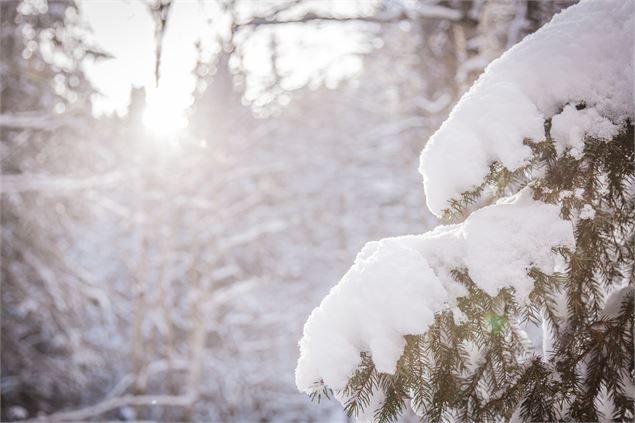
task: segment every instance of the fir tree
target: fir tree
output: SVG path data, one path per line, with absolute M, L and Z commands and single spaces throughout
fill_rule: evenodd
M 450 312 L 439 314 L 426 334 L 407 337 L 407 344 L 394 375 L 376 373 L 369 358 L 350 380 L 345 392 L 351 399 L 345 406 L 349 415 L 357 415 L 375 389 L 383 391 L 386 399 L 375 416 L 378 421 L 395 421 L 403 411 L 408 400 L 430 420 L 488 421 L 501 418 L 509 420 L 519 404 L 521 418 L 528 421 L 597 421 L 599 417 L 595 399 L 603 386 L 616 406 L 612 419 L 627 420 L 633 419 L 633 401 L 628 390 L 633 378 L 633 267 L 634 263 L 632 186 L 634 174 L 633 125 L 629 121 L 619 136 L 609 142 L 587 138 L 583 158 L 575 159 L 567 155 L 558 158 L 551 137 L 539 143 L 530 143 L 534 159 L 515 179 L 495 165 L 484 184 L 499 189 L 514 185 L 531 187 L 534 197 L 546 202 L 561 203 L 563 217 L 568 218 L 582 210 L 585 204 L 593 204 L 597 212 L 593 218 L 579 220 L 575 226 L 576 249 L 561 251 L 567 262 L 566 272 L 549 274 L 533 269 L 529 272 L 535 283 L 530 306 L 519 307 L 511 290 L 503 290 L 495 297 L 488 295 L 470 279 L 469 269 L 454 269 L 453 277 L 468 289 L 469 294 L 459 299 L 458 309 L 467 317 L 459 324 Z M 516 322 L 538 321 L 543 315 L 556 337 L 551 356 L 527 360 L 523 337 Z M 618 305 L 612 314 L 603 309 L 606 289 L 621 285 L 625 280 L 628 284 L 613 294 Z M 476 368 L 468 370 L 466 345 L 475 344 L 483 356 Z M 564 295 L 567 307 L 567 319 L 559 319 L 555 296 Z M 466 207 L 456 204 L 446 212 L 448 219 L 461 214 Z M 544 176 L 539 178 L 526 177 L 532 168 L 544 168 Z M 475 193 L 470 192 L 463 196 L 466 205 Z
M 511 170 L 498 161 L 491 163 L 489 172 L 479 185 L 451 201 L 444 212 L 445 223 L 459 223 L 484 203 L 524 190 L 529 191 L 534 200 L 559 207 L 560 218 L 573 224 L 575 242 L 571 246 L 553 248 L 564 263 L 553 272 L 546 272 L 537 266 L 527 269 L 534 286 L 527 301 L 520 301 L 513 287 L 503 288 L 493 295 L 475 282 L 471 268 L 453 268 L 450 275 L 468 293 L 457 299 L 456 308 L 438 312 L 425 334 L 406 335 L 404 349 L 393 374 L 381 373 L 374 366 L 372 356 L 363 352 L 360 366 L 337 397 L 346 399 L 344 406 L 350 416 L 367 416 L 370 409 L 374 421 L 395 421 L 409 404 L 424 421 L 487 421 L 517 418 L 527 421 L 596 421 L 603 418 L 624 421 L 633 419 L 634 354 L 633 349 L 634 291 L 633 284 L 634 254 L 634 128 L 631 116 L 618 123 L 619 129 L 608 139 L 587 133 L 581 150 L 563 148 L 554 137 L 551 117 L 544 120 L 544 139 L 525 139 L 524 144 L 532 153 L 524 165 Z M 532 324 L 542 324 L 551 347 L 541 354 L 532 353 L 524 328 Z M 590 110 L 584 101 L 559 108 L 552 116 L 560 115 L 567 107 L 589 118 L 596 110 Z M 325 383 L 315 385 L 314 398 L 330 393 Z M 601 400 L 612 403 L 611 415 L 602 415 Z M 378 394 L 382 401 L 373 404 L 372 398 Z

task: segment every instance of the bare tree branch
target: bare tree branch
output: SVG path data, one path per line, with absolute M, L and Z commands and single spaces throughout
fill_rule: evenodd
M 158 87 L 160 76 L 160 69 L 162 54 L 162 45 L 166 30 L 169 12 L 172 5 L 172 0 L 159 0 L 156 2 L 148 4 L 148 7 L 155 24 L 155 82 L 157 87 Z

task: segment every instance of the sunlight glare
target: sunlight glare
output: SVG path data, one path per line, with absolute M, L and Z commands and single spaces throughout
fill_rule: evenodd
M 171 100 L 169 96 L 157 96 L 148 100 L 143 117 L 144 126 L 150 131 L 157 135 L 165 136 L 169 135 L 173 135 L 186 128 L 187 121 L 184 115 L 184 111 L 180 108 Z

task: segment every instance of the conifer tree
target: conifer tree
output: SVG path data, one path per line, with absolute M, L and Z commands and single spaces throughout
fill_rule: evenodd
M 626 1 L 583 3 L 564 12 L 543 30 L 531 36 L 489 68 L 432 139 L 421 159 L 429 207 L 449 224 L 425 235 L 390 239 L 365 247 L 351 270 L 311 316 L 306 325 L 296 377 L 297 386 L 315 399 L 335 394 L 349 415 L 382 422 L 396 420 L 410 406 L 425 421 L 483 421 L 519 419 L 526 421 L 563 421 L 633 420 L 634 376 L 633 342 L 634 294 L 634 135 L 632 103 L 632 66 L 633 6 Z M 439 240 L 450 231 L 457 231 L 459 239 L 475 237 L 477 218 L 505 206 L 513 194 L 526 196 L 541 207 L 557 207 L 560 221 L 572 227 L 571 241 L 551 244 L 555 264 L 546 267 L 530 260 L 519 270 L 528 276 L 531 284 L 507 279 L 500 285 L 483 284 L 482 262 L 471 260 L 436 263 L 448 251 Z M 443 267 L 462 290 L 454 296 L 440 297 L 436 312 L 423 333 L 412 333 L 397 322 L 400 315 L 386 310 L 393 295 L 384 290 L 378 307 L 362 308 L 353 302 L 370 298 L 368 292 L 384 284 L 413 289 L 402 280 L 409 279 L 434 287 L 426 278 L 442 277 Z M 455 196 L 459 182 L 441 180 L 450 172 L 434 162 L 444 157 L 451 171 L 483 159 L 441 145 L 461 136 L 454 146 L 481 147 L 488 167 L 482 180 Z M 371 336 L 384 323 L 402 334 L 401 353 L 392 371 L 386 371 L 384 351 Z M 413 275 L 393 271 L 403 268 L 401 256 L 412 248 L 425 258 L 434 272 Z M 624 23 L 603 39 L 579 37 L 587 23 L 601 23 L 606 18 Z M 337 379 L 348 372 L 346 365 L 335 374 L 332 368 L 349 353 L 343 347 L 361 351 L 357 366 L 344 385 Z M 598 97 L 592 90 L 610 85 L 595 81 L 587 93 L 581 93 L 582 82 L 604 77 L 625 93 L 622 102 L 609 88 Z M 519 107 L 527 99 L 536 106 L 528 114 L 535 113 L 541 130 L 528 130 L 530 118 L 502 109 Z M 548 93 L 534 91 L 543 89 L 578 94 L 578 98 L 562 96 L 546 108 Z M 580 46 L 589 46 L 585 59 L 560 41 L 578 39 Z M 526 67 L 557 56 L 561 61 L 543 72 Z M 515 137 L 523 162 L 515 165 L 506 152 Z M 325 334 L 338 325 L 345 326 L 331 337 L 333 359 L 327 361 Z M 510 233 L 484 233 L 486 238 L 522 236 L 522 228 L 506 227 Z M 357 320 L 348 319 L 342 302 L 368 314 Z M 604 51 L 623 48 L 626 59 L 603 59 Z M 380 260 L 392 258 L 393 270 L 380 273 Z M 390 246 L 406 246 L 390 257 L 378 254 Z M 502 253 L 488 250 L 480 259 L 514 252 L 514 244 Z M 502 112 L 501 123 L 489 121 L 492 109 Z M 537 236 L 548 238 L 555 227 L 546 225 Z M 508 265 L 502 260 L 503 268 L 488 271 L 487 276 L 500 276 Z M 484 129 L 476 116 L 479 111 L 493 130 Z M 542 328 L 537 347 L 530 328 Z M 346 297 L 344 290 L 355 283 L 357 294 Z M 556 78 L 568 69 L 576 71 L 566 80 Z M 410 308 L 404 296 L 403 313 L 418 308 Z M 425 242 L 441 250 L 436 256 Z M 501 129 L 518 130 L 514 135 Z M 431 185 L 445 182 L 446 188 Z M 311 376 L 320 378 L 308 385 Z M 517 84 L 510 90 L 503 84 Z

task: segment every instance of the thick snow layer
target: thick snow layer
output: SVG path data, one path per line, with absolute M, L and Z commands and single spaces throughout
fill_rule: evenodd
M 463 229 L 466 248 L 464 265 L 469 271 L 471 277 L 477 285 L 491 295 L 495 295 L 501 287 L 512 286 L 515 290 L 516 299 L 522 302 L 526 300 L 533 287 L 533 282 L 526 272 L 532 267 L 536 267 L 546 272 L 552 272 L 556 264 L 555 255 L 549 252 L 552 247 L 557 245 L 574 246 L 572 224 L 559 218 L 560 207 L 535 201 L 531 197 L 529 189 L 525 189 L 513 197 L 499 200 L 497 205 L 484 208 L 473 213 L 463 224 Z
M 572 105 L 567 105 L 562 112 L 552 118 L 551 136 L 555 143 L 557 152 L 561 154 L 567 149 L 574 158 L 578 159 L 582 157 L 584 146 L 584 137 L 589 136 L 600 139 L 609 140 L 619 134 L 620 126 L 615 124 L 608 119 L 600 115 L 595 108 L 578 110 Z
M 304 337 L 300 342 L 301 354 L 296 372 L 296 383 L 301 390 L 311 392 L 313 383 L 321 379 L 332 389 L 342 389 L 359 364 L 361 351 L 370 351 L 377 369 L 382 372 L 392 373 L 405 345 L 403 335 L 424 332 L 433 319 L 435 310 L 439 308 L 436 302 L 448 301 L 447 292 L 422 255 L 405 243 L 393 242 L 369 243 L 358 256 L 354 265 L 309 317 L 304 329 Z
M 586 0 L 560 13 L 548 24 L 512 48 L 499 59 L 491 63 L 477 82 L 462 98 L 441 127 L 431 138 L 422 152 L 420 170 L 423 176 L 428 206 L 437 217 L 448 207 L 450 199 L 459 198 L 461 193 L 472 189 L 479 185 L 487 174 L 491 163 L 497 161 L 512 171 L 520 167 L 530 159 L 530 149 L 522 143 L 526 139 L 540 141 L 545 139 L 544 126 L 545 119 L 553 117 L 553 135 L 559 152 L 569 148 L 574 156 L 579 157 L 585 134 L 610 140 L 627 119 L 633 119 L 633 51 L 635 2 L 631 0 L 590 1 Z M 575 106 L 583 104 L 585 108 L 578 111 Z
M 458 297 L 466 294 L 463 287 L 454 281 L 450 275 L 452 269 L 468 268 L 473 281 L 493 296 L 503 287 L 514 287 L 518 300 L 523 302 L 532 289 L 533 283 L 526 272 L 536 266 L 547 273 L 553 272 L 556 262 L 552 248 L 556 246 L 572 246 L 574 242 L 572 224 L 559 218 L 559 207 L 532 200 L 530 189 L 524 189 L 518 194 L 475 212 L 462 224 L 442 226 L 422 235 L 391 238 L 367 244 L 358 255 L 354 265 L 313 312 L 305 325 L 296 372 L 296 382 L 299 389 L 311 393 L 321 381 L 333 389 L 342 389 L 359 364 L 361 351 L 369 351 L 378 371 L 392 374 L 405 345 L 403 335 L 424 333 L 433 321 L 434 313 L 455 305 Z

